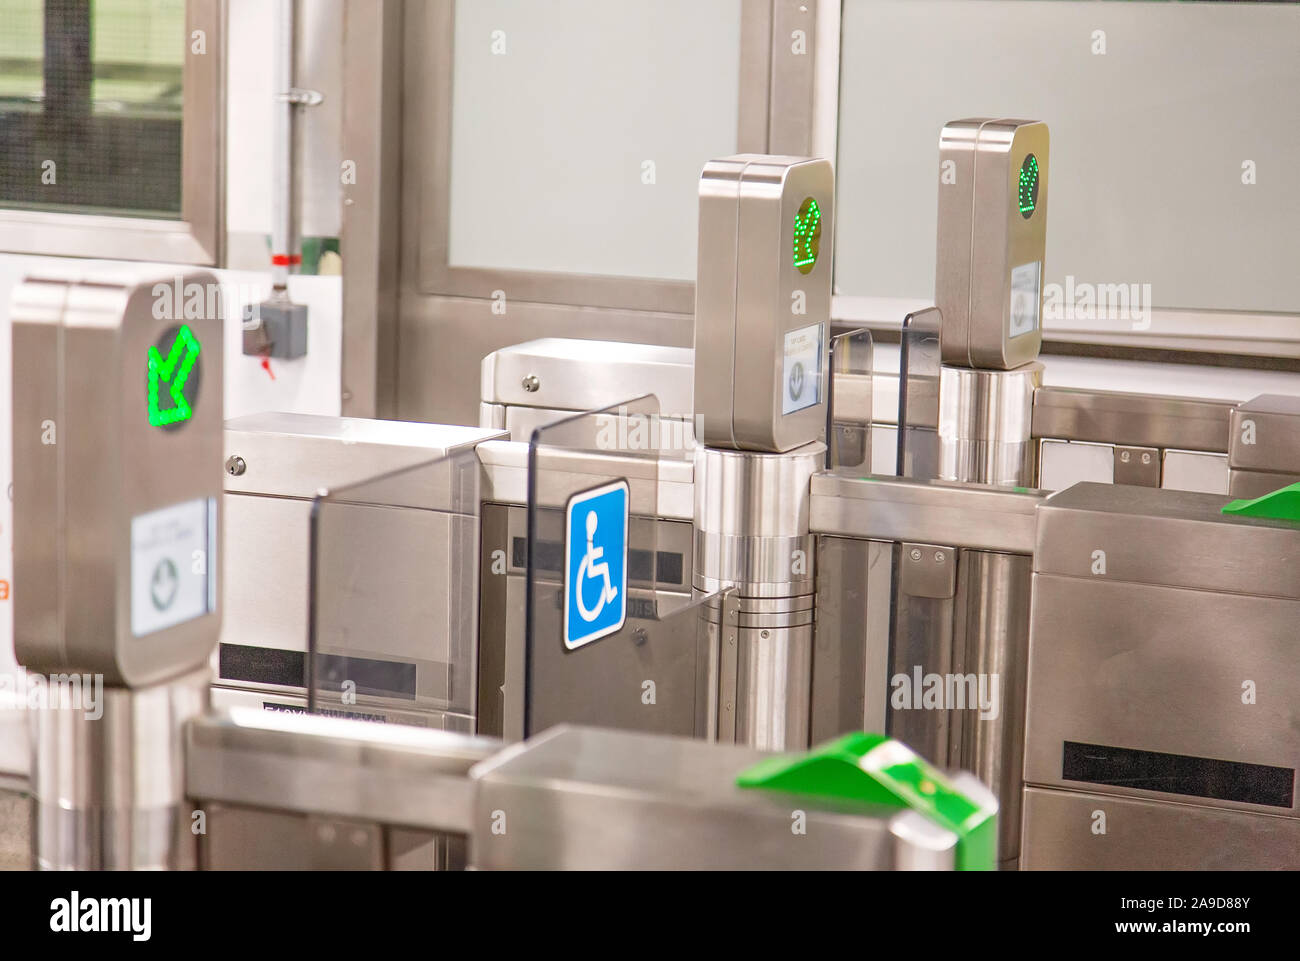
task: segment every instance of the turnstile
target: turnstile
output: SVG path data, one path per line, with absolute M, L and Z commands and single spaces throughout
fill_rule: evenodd
M 1031 633 L 1025 755 L 1024 865 L 1032 869 L 1300 868 L 1300 813 L 1295 792 L 1300 739 L 1294 720 L 1300 697 L 1300 663 L 1295 625 L 1300 614 L 1300 524 L 1293 520 L 1226 515 L 1222 496 L 1085 483 L 1051 496 L 1040 507 L 1034 563 L 1034 607 Z

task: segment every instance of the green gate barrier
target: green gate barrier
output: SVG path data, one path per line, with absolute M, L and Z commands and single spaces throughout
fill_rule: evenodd
M 847 799 L 914 810 L 958 836 L 957 870 L 995 870 L 997 845 L 997 802 L 981 801 L 964 794 L 941 772 L 902 743 L 882 735 L 854 732 L 829 741 L 800 756 L 775 756 L 764 759 L 739 775 L 736 783 L 742 788 L 756 788 L 812 796 Z
M 1278 520 L 1300 521 L 1300 482 L 1279 489 L 1254 499 L 1240 499 L 1232 501 L 1221 509 L 1221 513 Z

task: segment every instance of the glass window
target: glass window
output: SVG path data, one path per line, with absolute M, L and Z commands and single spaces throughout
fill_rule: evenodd
M 736 153 L 740 94 L 741 0 L 656 0 L 647 4 L 602 0 L 475 0 L 455 4 L 450 181 L 449 264 L 453 266 L 694 280 L 698 177 L 708 159 Z
M 0 0 L 0 159 L 0 206 L 33 211 L 94 213 L 176 220 L 182 216 L 182 83 L 186 43 L 186 0 Z
M 1299 312 L 1300 185 L 1300 6 L 1293 3 L 1077 2 L 1065 0 L 846 0 L 843 7 L 838 142 L 836 285 L 844 295 L 928 299 L 934 291 L 940 130 L 948 120 L 976 116 L 1028 118 L 1047 122 L 1051 136 L 1047 249 L 1042 282 L 1068 292 L 1082 285 L 1140 285 L 1147 303 L 1162 309 Z

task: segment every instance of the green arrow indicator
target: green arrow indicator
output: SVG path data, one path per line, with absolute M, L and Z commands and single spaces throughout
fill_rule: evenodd
M 185 386 L 201 352 L 201 345 L 187 325 L 182 325 L 179 329 L 168 356 L 164 361 L 157 346 L 150 346 L 148 352 L 148 416 L 150 425 L 164 427 L 181 423 L 189 419 L 193 413 L 192 406 L 184 395 Z M 160 387 L 166 384 L 173 405 L 162 409 L 159 404 Z

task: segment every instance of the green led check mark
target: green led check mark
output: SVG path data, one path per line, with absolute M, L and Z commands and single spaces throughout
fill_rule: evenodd
M 192 408 L 184 395 L 185 386 L 201 352 L 201 345 L 187 325 L 181 325 L 165 362 L 157 346 L 150 346 L 148 352 L 148 417 L 151 425 L 164 427 L 186 421 L 192 416 Z M 162 385 L 167 385 L 172 405 L 164 409 L 158 404 Z

